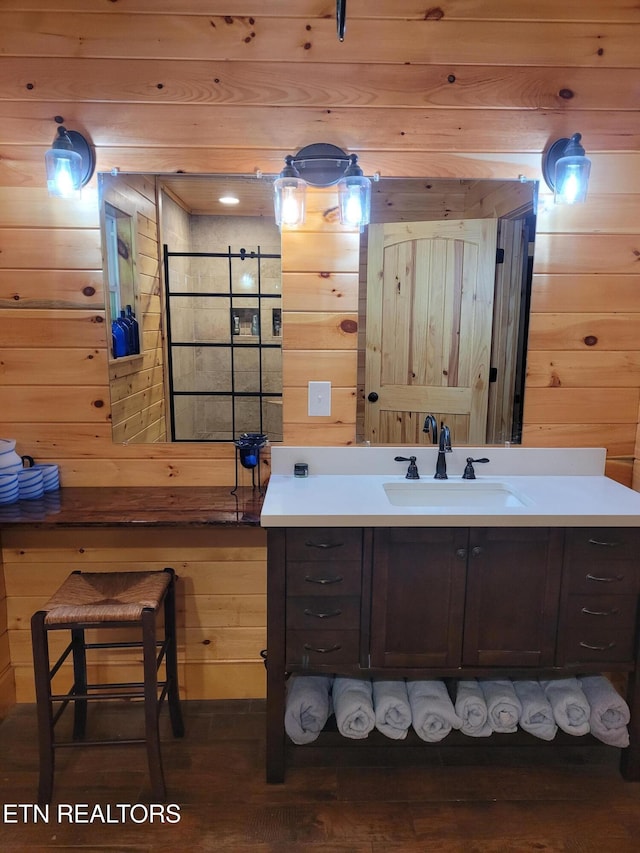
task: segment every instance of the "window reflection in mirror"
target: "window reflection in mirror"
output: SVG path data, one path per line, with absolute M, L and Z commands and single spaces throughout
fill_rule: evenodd
M 108 306 L 110 319 L 114 321 L 121 317 L 121 311 L 126 312 L 128 306 L 132 311 L 136 301 L 135 296 L 134 234 L 132 224 L 132 217 L 106 202 L 104 212 L 105 227 L 104 232 L 106 271 L 109 299 Z M 112 357 L 117 355 L 112 352 Z

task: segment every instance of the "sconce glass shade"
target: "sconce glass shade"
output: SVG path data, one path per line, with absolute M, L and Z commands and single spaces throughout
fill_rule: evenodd
M 276 220 L 279 227 L 300 225 L 304 222 L 305 192 L 307 185 L 314 187 L 326 187 L 338 184 L 341 222 L 352 227 L 361 227 L 369 222 L 370 210 L 371 184 L 357 164 L 357 154 L 347 155 L 342 149 L 327 143 L 315 143 L 302 148 L 295 156 L 289 155 L 285 158 L 285 167 L 274 183 L 274 204 Z
M 357 155 L 353 154 L 350 157 L 350 164 L 345 173 L 345 177 L 339 182 L 340 222 L 350 227 L 362 227 L 368 224 L 370 220 L 371 192 L 371 181 L 364 176 L 362 170 L 357 164 Z
M 95 167 L 95 156 L 93 150 L 86 140 L 79 132 L 69 131 L 61 125 L 51 148 L 45 153 L 45 161 L 49 196 L 68 198 L 78 197 L 81 189 L 92 177 Z
M 285 167 L 280 174 L 279 178 L 274 181 L 274 205 L 276 224 L 280 228 L 284 225 L 288 227 L 294 227 L 303 223 L 305 218 L 306 182 L 298 174 L 293 164 L 293 157 L 289 154 L 285 159 Z
M 585 150 L 580 143 L 581 134 L 577 133 L 570 138 L 562 138 L 553 143 L 544 156 L 542 165 L 544 178 L 547 184 L 554 192 L 554 203 L 559 204 L 573 204 L 585 202 L 587 194 L 591 163 L 585 154 Z

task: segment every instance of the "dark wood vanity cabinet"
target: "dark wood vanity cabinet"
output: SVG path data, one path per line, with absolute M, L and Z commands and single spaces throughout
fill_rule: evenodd
M 384 667 L 553 666 L 562 561 L 562 531 L 544 528 L 392 528 L 374 530 L 371 594 L 371 665 Z
M 628 700 L 632 711 L 632 747 L 623 751 L 622 768 L 627 778 L 640 779 L 640 678 L 636 677 L 638 657 L 638 599 L 640 592 L 640 528 L 567 528 L 532 527 L 416 528 L 280 528 L 268 530 L 267 776 L 273 783 L 284 778 L 284 711 L 287 674 L 294 672 L 325 673 L 377 678 L 549 677 L 612 670 L 629 672 Z

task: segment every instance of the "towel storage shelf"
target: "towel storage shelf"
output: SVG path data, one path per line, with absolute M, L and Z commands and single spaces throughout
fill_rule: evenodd
M 293 672 L 367 677 L 450 678 L 549 678 L 606 671 L 628 673 L 627 701 L 631 709 L 631 746 L 622 751 L 621 770 L 626 779 L 640 780 L 640 678 L 636 678 L 638 663 L 637 603 L 640 592 L 640 528 L 476 527 L 478 528 L 312 528 L 271 528 L 268 533 L 267 774 L 268 782 L 283 781 L 285 744 L 284 720 L 286 677 Z

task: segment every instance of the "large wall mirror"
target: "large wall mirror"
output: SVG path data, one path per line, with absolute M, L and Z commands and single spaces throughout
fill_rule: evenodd
M 357 442 L 422 443 L 425 412 L 449 424 L 458 444 L 520 442 L 529 301 L 534 240 L 535 182 L 383 178 L 373 184 L 371 224 L 361 236 L 361 249 Z M 265 432 L 273 442 L 282 438 L 280 235 L 273 218 L 272 177 L 105 174 L 100 176 L 105 271 L 120 249 L 133 269 L 132 310 L 139 323 L 139 353 L 109 359 L 114 442 L 231 441 L 243 432 Z M 130 225 L 130 246 L 108 241 L 114 219 Z M 111 312 L 121 304 L 111 297 Z

